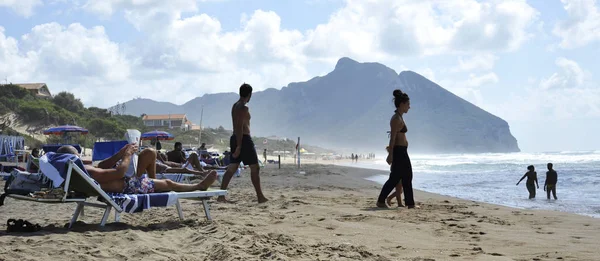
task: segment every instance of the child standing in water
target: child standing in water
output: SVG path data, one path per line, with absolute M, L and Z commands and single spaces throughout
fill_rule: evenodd
M 526 186 L 529 192 L 529 199 L 531 199 L 535 198 L 536 194 L 536 184 L 538 189 L 539 189 L 538 179 L 537 178 L 537 174 L 534 170 L 534 167 L 535 166 L 531 165 L 527 167 L 528 171 L 529 172 L 525 173 L 523 177 L 518 181 L 516 185 L 518 186 L 521 181 L 527 177 Z

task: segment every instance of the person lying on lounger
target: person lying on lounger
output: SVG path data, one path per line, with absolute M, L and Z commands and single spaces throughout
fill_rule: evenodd
M 98 182 L 103 190 L 107 192 L 131 194 L 144 194 L 148 193 L 173 191 L 178 192 L 186 192 L 198 190 L 207 190 L 214 182 L 217 178 L 217 171 L 211 171 L 201 183 L 193 184 L 186 184 L 178 183 L 168 179 L 156 179 L 156 168 L 155 164 L 157 155 L 154 149 L 148 148 L 141 151 L 138 156 L 138 161 L 136 175 L 127 178 L 125 175 L 129 167 L 132 156 L 138 149 L 137 145 L 132 144 L 128 144 L 113 156 L 100 162 L 97 167 L 89 165 L 84 165 L 90 176 Z M 80 155 L 73 146 L 67 145 L 58 148 L 57 153 L 67 153 L 76 155 Z M 141 175 L 146 173 L 147 177 Z
M 166 155 L 162 153 L 157 153 L 156 165 L 156 169 L 157 173 L 178 173 L 191 174 L 198 175 L 204 177 L 210 172 L 203 168 L 197 157 L 195 153 L 191 154 L 184 164 L 181 164 L 176 162 L 168 161 Z

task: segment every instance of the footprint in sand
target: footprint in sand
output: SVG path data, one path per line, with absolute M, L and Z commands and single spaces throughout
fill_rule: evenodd
M 350 221 L 355 222 L 357 222 L 362 221 L 368 218 L 367 216 L 360 214 L 356 215 L 345 215 L 335 219 L 342 222 Z

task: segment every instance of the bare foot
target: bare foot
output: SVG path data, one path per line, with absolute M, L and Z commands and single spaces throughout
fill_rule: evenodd
M 414 209 L 412 208 L 416 209 L 420 209 L 420 206 L 416 205 L 411 205 L 413 206 L 406 206 L 410 209 Z
M 268 201 L 268 199 L 267 198 L 263 196 L 262 198 L 258 198 L 258 203 L 261 204 L 259 203 L 264 203 Z
M 393 198 L 387 198 L 386 201 L 387 205 L 390 205 L 391 207 L 392 203 Z
M 203 181 L 198 184 L 198 189 L 202 191 L 204 191 L 208 189 L 216 180 L 217 179 L 217 175 L 216 172 L 208 175 Z
M 217 198 L 217 202 L 224 203 L 235 203 L 231 201 L 229 201 L 224 197 L 226 196 L 220 196 Z
M 376 204 L 378 208 L 388 208 L 388 206 L 384 203 L 380 202 L 376 202 L 378 203 Z

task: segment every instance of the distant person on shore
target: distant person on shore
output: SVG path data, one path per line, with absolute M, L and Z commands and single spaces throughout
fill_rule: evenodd
M 390 121 L 391 130 L 388 151 L 387 163 L 391 165 L 391 172 L 389 178 L 383 186 L 377 201 L 377 207 L 383 208 L 387 208 L 386 199 L 399 183 L 402 185 L 405 197 L 405 203 L 408 208 L 416 208 L 413 196 L 412 181 L 413 176 L 411 163 L 407 151 L 408 144 L 406 136 L 407 128 L 402 116 L 410 110 L 410 100 L 408 95 L 397 89 L 393 91 L 394 100 L 394 104 L 396 108 L 395 112 Z M 397 193 L 401 191 L 399 189 Z
M 252 87 L 245 83 L 240 86 L 239 91 L 240 98 L 237 102 L 233 104 L 232 109 L 233 134 L 230 139 L 230 144 L 231 152 L 230 163 L 223 177 L 221 185 L 221 189 L 226 190 L 230 181 L 234 174 L 238 169 L 241 162 L 245 165 L 249 165 L 251 172 L 251 180 L 256 192 L 258 203 L 263 203 L 269 200 L 263 195 L 260 182 L 258 158 L 256 150 L 252 139 L 250 135 L 250 121 L 251 117 L 249 109 L 246 105 L 250 100 L 252 93 Z M 226 202 L 225 196 L 220 196 L 217 201 Z
M 265 165 L 267 162 L 267 149 L 265 148 L 263 152 L 264 162 Z
M 537 174 L 534 170 L 534 167 L 535 166 L 531 165 L 527 167 L 528 171 L 528 172 L 524 174 L 524 176 L 520 179 L 516 185 L 518 186 L 521 181 L 527 177 L 526 186 L 529 192 L 529 199 L 531 199 L 535 198 L 536 194 L 536 184 L 538 189 L 539 189 L 538 179 L 537 178 Z
M 556 201 L 557 198 L 556 193 L 557 176 L 557 172 L 553 169 L 553 164 L 548 162 L 547 166 L 548 170 L 546 173 L 546 178 L 544 186 L 544 191 L 546 191 L 548 201 L 550 198 L 550 194 L 552 190 L 553 197 Z
M 354 153 L 351 153 L 351 160 L 353 164 L 355 158 L 354 157 Z

